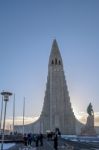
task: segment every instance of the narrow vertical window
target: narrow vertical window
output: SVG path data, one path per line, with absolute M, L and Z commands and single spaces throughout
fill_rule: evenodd
M 52 59 L 52 64 L 54 64 L 54 61 Z
M 61 65 L 60 59 L 59 61 L 59 65 Z
M 57 59 L 55 57 L 55 64 L 57 64 Z

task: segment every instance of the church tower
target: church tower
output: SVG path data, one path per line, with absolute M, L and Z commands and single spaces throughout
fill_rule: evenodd
M 76 129 L 75 128 L 75 122 L 76 120 L 73 111 L 71 107 L 70 99 L 67 84 L 65 78 L 62 58 L 59 50 L 58 45 L 56 40 L 54 40 L 52 46 L 51 52 L 49 60 L 48 69 L 48 74 L 46 88 L 44 102 L 42 112 L 40 117 L 40 121 L 42 128 L 43 132 L 47 132 L 45 131 L 50 130 L 52 131 L 56 129 L 54 128 L 59 128 L 62 134 L 75 134 Z

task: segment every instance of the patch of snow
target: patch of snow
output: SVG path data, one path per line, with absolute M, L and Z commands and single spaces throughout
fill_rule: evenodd
M 99 142 L 99 137 L 97 136 L 98 137 L 94 136 L 84 136 L 70 135 L 62 135 L 61 137 L 64 139 L 77 142 L 87 142 L 85 143 L 94 142 Z
M 13 147 L 15 144 L 16 143 L 4 143 L 3 145 L 3 149 L 6 150 L 9 148 Z M 1 147 L 1 142 L 0 144 L 0 149 Z

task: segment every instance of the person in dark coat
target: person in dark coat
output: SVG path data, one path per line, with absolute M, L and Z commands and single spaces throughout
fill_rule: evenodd
M 28 135 L 28 145 L 31 145 L 32 141 L 32 136 L 30 132 Z
M 54 140 L 53 138 L 54 142 L 54 149 L 57 150 L 58 148 L 58 137 L 56 133 L 54 136 Z
M 40 133 L 39 138 L 40 142 L 40 146 L 43 146 L 43 135 L 44 134 Z
M 28 140 L 27 134 L 24 134 L 24 145 L 27 146 Z
M 35 140 L 36 143 L 36 147 L 38 147 L 39 141 L 39 137 L 40 136 L 36 135 Z

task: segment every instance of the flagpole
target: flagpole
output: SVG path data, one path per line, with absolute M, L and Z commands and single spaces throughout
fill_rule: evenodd
M 0 131 L 2 127 L 2 118 L 3 106 L 3 95 L 2 97 L 1 107 L 1 111 L 0 122 Z
M 24 134 L 24 122 L 25 110 L 25 98 L 24 96 L 23 105 L 23 136 Z
M 13 105 L 13 132 L 14 134 L 14 130 L 15 118 L 15 95 L 14 93 Z

